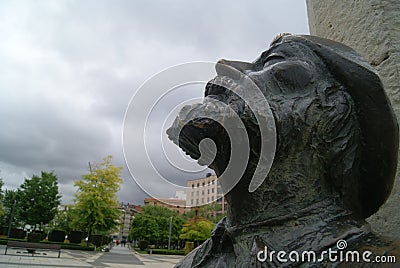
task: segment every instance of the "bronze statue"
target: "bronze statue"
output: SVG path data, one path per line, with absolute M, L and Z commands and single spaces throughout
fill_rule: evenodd
M 226 104 L 233 109 L 245 125 L 249 140 L 249 160 L 241 180 L 225 195 L 228 205 L 227 217 L 219 222 L 208 240 L 185 257 L 177 267 L 271 267 L 307 265 L 319 267 L 346 262 L 342 259 L 334 261 L 323 255 L 320 261 L 296 260 L 295 255 L 288 259 L 289 251 L 299 252 L 316 251 L 317 257 L 329 249 L 357 250 L 361 252 L 368 250 L 372 252 L 371 258 L 382 255 L 395 255 L 400 263 L 399 243 L 372 233 L 365 219 L 377 211 L 390 194 L 396 172 L 398 145 L 398 125 L 390 104 L 376 71 L 352 49 L 342 44 L 314 36 L 282 34 L 274 39 L 269 49 L 265 51 L 253 63 L 222 60 L 216 66 L 218 77 L 210 81 L 206 87 L 204 103 L 184 108 L 167 132 L 170 138 L 193 158 L 198 159 L 200 155 L 198 146 L 202 139 L 209 138 L 215 142 L 217 149 L 216 159 L 208 166 L 215 170 L 217 177 L 223 173 L 228 164 L 230 156 L 230 140 L 223 126 L 209 118 L 201 117 L 206 113 L 219 113 L 209 108 L 208 103 L 217 100 Z M 272 110 L 277 136 L 276 152 L 268 175 L 260 186 L 253 192 L 248 192 L 249 184 L 259 159 L 261 137 L 254 115 L 245 101 L 226 86 L 234 84 L 245 92 L 245 83 L 239 82 L 245 77 L 251 79 L 263 93 Z M 277 258 L 266 259 L 267 250 L 276 252 L 285 251 L 287 263 Z M 347 248 L 338 248 L 338 240 L 347 242 Z

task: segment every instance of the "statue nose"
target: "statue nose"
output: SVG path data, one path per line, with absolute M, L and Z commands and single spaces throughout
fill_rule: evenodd
M 223 59 L 222 59 L 217 62 L 217 63 L 215 67 L 216 71 L 219 76 L 227 76 L 233 79 L 239 79 L 241 75 L 245 73 L 246 70 L 250 70 L 252 68 L 252 64 L 247 62 L 235 61 L 231 61 Z

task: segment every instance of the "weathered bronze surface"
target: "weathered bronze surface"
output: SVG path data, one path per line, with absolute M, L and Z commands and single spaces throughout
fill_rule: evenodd
M 217 177 L 223 173 L 230 159 L 230 138 L 222 125 L 202 115 L 220 111 L 211 109 L 210 102 L 217 100 L 229 105 L 244 123 L 250 141 L 250 154 L 246 169 L 238 184 L 225 195 L 228 205 L 227 217 L 217 224 L 210 238 L 186 257 L 177 267 L 249 267 L 296 266 L 302 263 L 261 262 L 257 260 L 257 253 L 265 249 L 284 252 L 313 250 L 317 253 L 335 247 L 338 240 L 343 238 L 349 244 L 345 250 L 370 250 L 376 255 L 397 255 L 400 262 L 399 243 L 376 236 L 364 219 L 376 212 L 385 201 L 391 190 L 396 170 L 398 146 L 398 127 L 396 119 L 376 71 L 352 49 L 339 43 L 313 36 L 300 36 L 284 34 L 275 38 L 269 49 L 265 51 L 253 63 L 220 60 L 216 67 L 218 76 L 207 84 L 203 104 L 185 107 L 167 132 L 170 138 L 194 159 L 200 158 L 199 143 L 205 138 L 210 138 L 215 142 L 217 149 L 216 159 L 208 166 L 215 170 Z M 259 87 L 272 109 L 277 136 L 276 151 L 271 169 L 263 183 L 253 192 L 248 191 L 250 180 L 259 161 L 261 139 L 260 130 L 253 114 L 244 100 L 228 89 L 233 85 L 246 92 L 244 77 L 249 78 Z M 305 263 L 306 266 L 333 266 L 325 257 L 323 262 Z

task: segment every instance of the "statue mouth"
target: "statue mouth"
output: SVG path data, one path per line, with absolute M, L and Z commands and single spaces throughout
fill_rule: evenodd
M 238 115 L 243 114 L 245 103 L 241 97 L 234 92 L 239 92 L 241 95 L 244 92 L 243 85 L 239 84 L 238 81 L 232 79 L 226 76 L 217 76 L 208 82 L 206 86 L 205 95 L 205 102 L 216 100 L 226 104 Z
M 230 136 L 226 129 L 227 125 L 231 125 L 240 118 L 247 115 L 245 101 L 239 95 L 243 96 L 245 87 L 237 81 L 225 76 L 217 76 L 206 84 L 205 91 L 205 97 L 203 103 L 198 103 L 184 106 L 181 110 L 171 126 L 167 131 L 168 138 L 177 145 L 188 155 L 192 158 L 198 160 L 199 165 L 206 165 L 215 170 L 217 175 L 223 172 L 230 158 L 231 149 Z M 206 145 L 206 150 L 200 151 L 200 143 L 205 139 L 210 139 L 214 142 L 216 151 Z

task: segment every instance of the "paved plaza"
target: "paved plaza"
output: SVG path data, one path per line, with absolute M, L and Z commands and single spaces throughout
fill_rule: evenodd
M 0 267 L 14 268 L 19 267 L 34 267 L 32 268 L 44 267 L 48 268 L 53 267 L 113 267 L 117 268 L 138 267 L 162 268 L 173 267 L 183 256 L 144 254 L 139 254 L 125 247 L 116 246 L 112 248 L 110 252 L 91 252 L 75 250 L 61 250 L 61 257 L 57 258 L 59 252 L 45 251 L 39 251 L 33 256 L 22 249 L 8 249 L 7 255 L 4 255 L 6 246 L 0 246 Z

